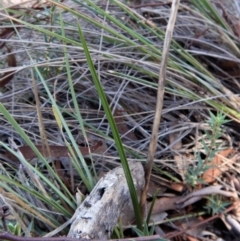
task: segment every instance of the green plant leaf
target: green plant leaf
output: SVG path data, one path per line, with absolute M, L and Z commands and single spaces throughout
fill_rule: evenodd
M 79 34 L 87 60 L 88 65 L 91 73 L 93 82 L 96 88 L 103 107 L 109 123 L 115 142 L 116 146 L 122 165 L 128 185 L 133 204 L 137 225 L 140 230 L 142 227 L 142 220 L 140 208 L 137 195 L 129 167 L 128 163 L 118 131 L 117 127 L 116 125 L 112 114 L 105 94 L 101 84 L 99 80 L 93 63 L 90 54 L 83 34 L 80 26 L 78 26 L 79 30 Z

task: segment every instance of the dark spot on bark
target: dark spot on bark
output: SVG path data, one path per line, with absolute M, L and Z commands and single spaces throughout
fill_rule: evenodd
M 85 201 L 84 204 L 85 207 L 90 208 L 92 205 L 87 201 Z
M 99 194 L 100 198 L 101 199 L 104 193 L 106 188 L 105 187 L 103 188 L 98 189 Z

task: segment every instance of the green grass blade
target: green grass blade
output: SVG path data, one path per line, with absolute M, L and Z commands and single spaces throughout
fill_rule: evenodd
M 71 74 L 69 60 L 67 52 L 67 45 L 68 44 L 64 43 L 64 56 L 67 73 L 68 81 L 71 93 L 74 106 L 76 112 L 75 119 L 76 117 L 78 121 L 81 128 L 81 130 L 86 141 L 88 145 L 89 146 L 87 137 L 83 121 L 81 114 L 79 110 L 80 109 L 78 103 L 77 104 L 77 99 L 73 85 L 73 82 Z M 91 173 L 87 165 L 86 164 L 85 160 L 82 155 L 79 155 L 80 160 L 85 172 L 87 176 L 87 179 L 92 190 L 93 186 L 94 188 L 95 183 Z M 61 13 L 60 15 L 60 19 L 62 34 L 63 37 L 66 38 L 64 29 L 64 25 Z
M 204 14 L 208 19 L 211 19 L 218 24 L 218 25 L 227 30 L 230 30 L 230 27 L 228 25 L 224 20 L 219 14 L 215 8 L 209 0 L 200 0 L 202 1 L 191 0 L 191 3 L 197 7 L 200 12 Z
M 132 200 L 135 214 L 138 228 L 142 230 L 142 220 L 140 208 L 137 195 L 129 167 L 128 163 L 118 131 L 112 114 L 105 94 L 101 84 L 99 80 L 93 63 L 86 43 L 85 38 L 82 31 L 80 25 L 79 28 L 79 32 L 81 40 L 87 60 L 88 66 L 89 66 L 93 81 L 96 88 L 102 104 L 109 123 L 116 145 L 117 150 L 122 164 L 125 175 L 129 188 L 130 193 Z

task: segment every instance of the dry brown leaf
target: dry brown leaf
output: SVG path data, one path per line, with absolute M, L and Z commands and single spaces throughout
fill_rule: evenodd
M 181 197 L 174 196 L 172 197 L 164 197 L 157 199 L 156 200 L 151 214 L 151 218 L 155 218 L 154 219 L 156 223 L 156 216 L 157 214 L 161 214 L 165 215 L 163 213 L 168 210 L 176 210 L 176 207 L 175 202 L 179 200 Z M 123 211 L 122 212 L 122 217 L 121 221 L 123 226 L 127 227 L 135 222 L 135 216 L 134 211 L 132 205 L 126 205 Z M 148 213 L 150 209 L 151 203 L 148 203 L 146 213 Z M 159 215 L 158 218 L 158 222 L 160 218 L 161 219 L 162 219 L 162 215 Z M 140 194 L 139 192 L 138 196 Z
M 211 167 L 207 170 L 205 172 L 202 176 L 202 179 L 207 183 L 211 183 L 225 171 L 226 171 L 229 169 L 228 165 L 222 165 L 225 161 L 224 162 L 224 158 L 227 158 L 230 154 L 234 152 L 234 149 L 230 149 L 232 148 L 225 150 L 218 153 L 216 153 L 216 154 L 212 160 L 208 165 Z M 231 162 L 231 159 L 228 160 Z
M 49 145 L 50 151 L 53 158 L 57 158 L 68 157 L 69 155 L 69 151 L 67 147 L 65 146 L 57 146 Z M 19 147 L 19 150 L 25 158 L 25 159 L 30 160 L 36 157 L 36 155 L 34 151 L 28 146 L 23 146 Z M 102 146 L 102 142 L 100 140 L 97 144 L 89 148 L 88 147 L 79 147 L 80 150 L 83 156 L 85 156 L 89 154 L 89 149 L 91 153 L 97 152 L 98 148 L 99 148 Z M 18 161 L 18 158 L 11 153 L 12 152 L 7 151 L 4 155 L 9 159 L 13 161 Z M 35 145 L 39 152 L 45 157 L 44 150 L 42 145 Z
M 181 183 L 172 183 L 171 185 L 171 189 L 178 192 L 182 192 L 185 187 L 185 184 Z
M 138 140 L 133 131 L 130 131 L 130 130 L 126 123 L 125 124 L 124 115 L 123 117 L 124 111 L 122 110 L 116 109 L 113 114 L 114 119 L 118 130 L 121 135 L 124 138 L 128 140 L 132 140 L 134 141 Z
M 153 211 L 152 209 L 152 214 L 160 213 L 169 210 L 176 210 L 176 206 L 175 203 L 182 198 L 178 196 L 174 196 L 172 197 L 164 197 L 157 199 L 156 200 L 154 204 Z M 151 203 L 149 203 L 148 206 L 148 210 L 150 209 Z
M 157 197 L 162 196 L 165 192 L 167 188 L 163 186 L 159 187 L 161 186 L 155 184 L 154 182 L 150 181 L 148 191 L 148 196 L 152 197 L 157 194 Z

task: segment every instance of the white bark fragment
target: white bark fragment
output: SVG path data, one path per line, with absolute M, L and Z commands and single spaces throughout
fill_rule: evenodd
M 77 209 L 73 217 L 73 221 L 69 232 L 68 237 L 74 238 L 97 239 L 108 239 L 110 236 L 114 227 L 117 223 L 123 209 L 127 205 L 131 202 L 131 198 L 125 176 L 122 167 L 118 167 L 108 173 L 103 177 L 99 181 L 94 188 L 90 194 L 84 201 Z M 135 187 L 137 192 L 141 191 L 144 186 L 144 171 L 141 163 L 135 162 L 130 162 L 129 165 L 132 175 Z

